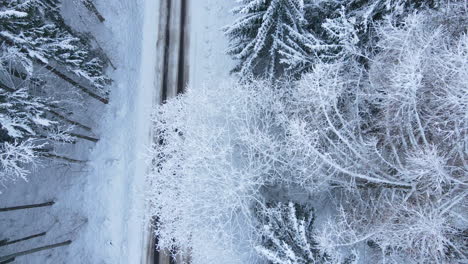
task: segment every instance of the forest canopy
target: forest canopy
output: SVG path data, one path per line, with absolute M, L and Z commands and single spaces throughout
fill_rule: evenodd
M 195 261 L 208 258 L 204 253 L 203 239 L 215 240 L 223 251 L 219 254 L 246 260 L 251 264 L 261 260 L 272 263 L 461 263 L 468 260 L 467 252 L 468 118 L 468 10 L 465 1 L 424 1 L 378 0 L 370 1 L 242 0 L 234 10 L 237 20 L 223 29 L 232 44 L 227 52 L 238 62 L 234 70 L 235 81 L 208 84 L 204 87 L 193 88 L 156 109 L 154 131 L 159 139 L 151 148 L 152 168 L 149 177 L 152 193 L 153 213 L 158 220 L 156 232 L 162 249 L 178 249 L 179 254 L 190 251 Z

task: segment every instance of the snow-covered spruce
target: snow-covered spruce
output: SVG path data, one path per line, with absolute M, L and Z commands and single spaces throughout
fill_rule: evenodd
M 224 29 L 231 42 L 231 46 L 227 52 L 240 62 L 233 71 L 239 71 L 241 78 L 246 79 L 259 76 L 272 80 L 287 72 L 289 74 L 296 74 L 308 68 L 318 52 L 330 48 L 317 38 L 309 28 L 312 21 L 306 18 L 307 10 L 313 1 L 307 0 L 268 0 L 264 1 L 254 0 L 239 1 L 240 5 L 232 11 L 242 17 Z
M 271 263 L 276 264 L 282 264 L 293 263 L 297 264 L 322 263 L 326 263 L 327 257 L 320 252 L 316 247 L 316 243 L 314 240 L 314 222 L 315 218 L 313 209 L 290 202 L 286 204 L 281 203 L 269 204 L 265 207 L 258 208 L 257 216 L 260 220 L 263 237 L 261 245 L 255 247 L 256 251 Z
M 368 59 L 367 55 L 375 51 L 375 42 L 379 39 L 378 35 L 375 31 L 375 24 L 385 20 L 390 20 L 397 24 L 401 23 L 407 16 L 424 9 L 436 9 L 443 8 L 447 2 L 443 0 L 418 1 L 400 0 L 379 0 L 367 1 L 345 0 L 340 1 L 330 0 L 323 0 L 313 2 L 315 16 L 314 17 L 313 31 L 318 33 L 323 39 L 336 47 L 334 54 L 326 59 L 334 58 L 338 55 L 351 56 L 358 56 L 366 60 Z
M 104 64 L 91 49 L 89 42 L 65 24 L 60 12 L 60 1 L 25 0 L 1 1 L 0 26 L 0 53 L 1 57 L 0 74 L 0 114 L 1 148 L 2 162 L 0 183 L 21 178 L 25 180 L 30 168 L 38 165 L 41 158 L 45 157 L 64 160 L 66 162 L 82 162 L 54 154 L 54 146 L 58 143 L 73 143 L 79 138 L 95 142 L 95 138 L 79 134 L 72 130 L 76 127 L 90 131 L 89 127 L 69 119 L 62 113 L 69 106 L 75 108 L 81 104 L 81 97 L 71 96 L 64 98 L 60 91 L 48 84 L 51 75 L 56 75 L 63 80 L 83 90 L 92 96 L 104 102 L 108 94 L 107 85 L 111 81 L 104 73 Z M 73 72 L 78 76 L 84 77 L 98 91 L 98 95 L 84 87 L 62 72 Z M 41 70 L 42 66 L 46 68 L 45 72 Z
M 70 134 L 73 128 L 73 124 L 71 124 L 64 119 L 56 118 L 50 113 L 56 113 L 55 105 L 60 105 L 61 102 L 40 94 L 42 84 L 31 78 L 26 75 L 24 80 L 20 78 L 16 75 L 21 68 L 18 64 L 18 53 L 12 51 L 12 49 L 3 49 L 1 51 L 2 64 L 0 67 L 0 162 L 0 184 L 4 185 L 7 181 L 15 181 L 19 179 L 25 179 L 29 172 L 28 168 L 38 166 L 42 157 L 51 153 L 52 149 L 51 142 L 69 143 L 73 142 L 75 138 Z
M 366 1 L 344 0 L 345 1 L 325 0 L 320 1 L 304 0 L 239 0 L 239 6 L 232 11 L 240 17 L 230 25 L 223 28 L 231 43 L 227 53 L 239 62 L 233 71 L 238 72 L 241 79 L 248 79 L 254 77 L 260 77 L 272 80 L 279 77 L 297 77 L 311 69 L 315 62 L 322 60 L 329 61 L 345 56 L 358 56 L 367 60 L 367 54 L 374 48 L 373 44 L 378 39 L 373 29 L 373 23 L 385 19 L 391 19 L 397 22 L 418 9 L 431 8 L 439 8 L 442 2 L 437 0 L 431 1 L 384 0 Z
M 66 25 L 60 13 L 60 1 L 56 0 L 52 1 L 36 0 L 2 0 L 0 3 L 0 18 L 0 43 L 5 46 L 16 47 L 18 51 L 22 53 L 22 64 L 28 65 L 27 70 L 27 74 L 31 74 L 33 65 L 38 64 L 50 69 L 53 73 L 58 73 L 62 79 L 60 72 L 50 67 L 55 67 L 50 62 L 56 63 L 78 77 L 86 79 L 97 92 L 102 96 L 107 97 L 108 93 L 108 85 L 111 79 L 104 73 L 105 63 L 99 57 L 98 53 L 93 51 L 88 39 L 74 31 Z

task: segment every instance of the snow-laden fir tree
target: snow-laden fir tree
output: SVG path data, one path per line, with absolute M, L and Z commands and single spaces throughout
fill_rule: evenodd
M 77 76 L 86 79 L 101 95 L 108 95 L 108 89 L 106 86 L 111 82 L 104 72 L 105 64 L 92 49 L 89 41 L 69 28 L 65 23 L 60 14 L 60 1 L 29 0 L 0 0 L 0 44 L 12 47 L 16 47 L 18 51 L 23 54 L 23 64 L 28 64 L 31 70 L 34 64 L 46 65 L 51 61 L 60 65 Z
M 6 181 L 15 180 L 20 178 L 25 179 L 29 171 L 27 167 L 35 166 L 39 163 L 39 159 L 45 154 L 52 151 L 50 142 L 71 142 L 75 139 L 69 134 L 73 126 L 59 119 L 53 119 L 51 115 L 52 108 L 61 102 L 52 99 L 46 96 L 40 96 L 37 91 L 38 82 L 28 77 L 23 80 L 14 74 L 18 68 L 16 62 L 21 59 L 16 58 L 18 54 L 15 49 L 3 49 L 1 54 L 0 79 L 0 184 L 4 184 Z
M 233 24 L 224 28 L 225 33 L 231 41 L 231 45 L 227 53 L 231 55 L 239 62 L 234 71 L 240 72 L 240 76 L 244 79 L 260 76 L 271 80 L 285 73 L 295 74 L 309 68 L 316 54 L 331 48 L 316 37 L 309 27 L 311 20 L 307 18 L 308 9 L 313 1 L 309 0 L 241 0 L 239 6 L 232 11 L 241 16 Z
M 27 180 L 27 175 L 31 172 L 26 167 L 36 167 L 39 163 L 39 156 L 35 149 L 43 146 L 29 139 L 21 142 L 16 141 L 10 142 L 4 142 L 0 143 L 0 185 L 5 186 L 6 183 L 10 181 L 15 181 L 19 179 Z
M 433 8 L 439 7 L 441 1 L 437 0 L 426 1 L 412 0 L 375 0 L 371 1 L 345 0 L 239 0 L 240 5 L 233 10 L 234 14 L 240 16 L 235 22 L 224 28 L 225 32 L 231 43 L 227 53 L 233 57 L 238 63 L 233 72 L 239 72 L 242 79 L 257 77 L 272 79 L 285 75 L 297 77 L 305 72 L 310 71 L 315 62 L 322 60 L 328 61 L 341 58 L 343 56 L 358 56 L 365 62 L 370 51 L 378 37 L 372 26 L 373 22 L 389 19 L 399 21 L 416 10 L 428 7 Z
M 45 117 L 44 106 L 43 102 L 38 98 L 31 97 L 28 93 L 27 89 L 21 89 L 11 92 L 0 89 L 0 132 L 1 136 L 0 141 L 0 185 L 8 181 L 14 181 L 20 178 L 25 179 L 29 172 L 26 166 L 32 166 L 37 165 L 40 154 L 35 150 L 44 147 L 45 143 L 41 139 L 41 135 L 38 130 L 42 127 L 46 127 L 50 126 L 54 123 Z
M 313 209 L 309 209 L 305 206 L 290 202 L 286 204 L 280 203 L 270 204 L 263 208 L 259 209 L 257 216 L 260 220 L 263 237 L 261 245 L 255 247 L 256 251 L 271 263 L 276 264 L 287 264 L 291 263 L 300 264 L 313 264 L 326 263 L 327 259 L 326 255 L 320 253 L 316 246 L 314 239 L 314 222 L 315 218 Z
M 435 9 L 441 7 L 445 0 L 374 0 L 370 1 L 354 0 L 343 0 L 339 1 L 331 0 L 314 1 L 315 11 L 322 16 L 314 26 L 314 30 L 322 33 L 321 35 L 329 42 L 337 46 L 336 50 L 343 55 L 350 55 L 359 56 L 365 60 L 369 59 L 365 56 L 375 48 L 375 42 L 379 39 L 378 35 L 374 30 L 374 23 L 385 20 L 391 20 L 397 23 L 402 23 L 405 17 L 415 12 L 429 8 Z

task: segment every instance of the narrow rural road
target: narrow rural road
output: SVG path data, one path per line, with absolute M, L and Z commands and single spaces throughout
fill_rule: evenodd
M 161 94 L 161 103 L 170 98 L 175 96 L 183 91 L 187 83 L 188 69 L 187 59 L 188 43 L 189 39 L 188 32 L 186 31 L 188 19 L 188 10 L 189 0 L 161 0 L 158 41 L 157 48 L 160 67 L 157 71 L 159 86 Z
M 183 92 L 188 82 L 188 53 L 189 37 L 187 29 L 188 25 L 188 12 L 190 0 L 160 0 L 159 5 L 158 37 L 157 42 L 157 63 L 155 71 L 156 77 L 156 84 L 155 86 L 159 93 L 160 103 L 164 103 L 168 99 L 174 97 L 178 94 Z M 156 248 L 158 241 L 153 235 L 152 225 L 150 230 L 149 235 L 145 256 L 146 254 L 146 264 L 173 264 L 182 263 L 181 259 L 177 260 L 171 260 L 169 252 L 159 252 Z

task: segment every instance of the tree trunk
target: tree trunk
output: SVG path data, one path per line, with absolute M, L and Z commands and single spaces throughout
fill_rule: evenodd
M 91 131 L 92 130 L 91 128 L 76 121 L 69 119 L 63 115 L 55 111 L 50 109 L 46 109 L 46 111 L 47 111 L 53 115 L 66 122 L 81 128 L 87 130 L 87 131 Z M 9 87 L 0 82 L 0 88 L 9 92 L 15 92 L 16 90 Z M 44 104 L 50 108 L 56 108 L 56 107 L 50 104 Z
M 0 88 L 6 91 L 11 92 L 15 92 L 16 90 L 9 87 L 5 85 L 1 82 L 0 83 Z
M 11 258 L 9 259 L 8 259 L 4 261 L 0 261 L 0 264 L 6 264 L 11 263 L 15 261 L 15 258 Z
M 32 249 L 24 251 L 19 252 L 1 257 L 0 256 L 0 261 L 4 262 L 16 257 L 27 255 L 41 251 L 47 250 L 55 248 L 69 245 L 73 241 L 70 240 L 63 242 L 49 245 Z
M 15 240 L 10 241 L 6 240 L 4 240 L 0 241 L 0 247 L 9 245 L 17 243 L 31 239 L 38 237 L 45 236 L 46 234 L 46 232 L 41 232 L 43 233 L 36 234 L 22 238 Z
M 51 153 L 50 154 L 51 149 L 41 148 L 34 148 L 33 150 L 36 152 L 40 153 L 38 154 L 45 158 L 52 158 L 66 161 L 72 163 L 85 163 L 88 161 L 86 160 L 77 160 L 75 159 L 62 156 Z
M 47 110 L 49 112 L 60 119 L 68 123 L 76 126 L 88 131 L 89 131 L 93 130 L 91 128 L 76 121 L 69 119 L 63 115 L 53 110 L 49 110 L 51 109 Z
M 48 158 L 52 158 L 66 161 L 72 163 L 78 164 L 82 164 L 88 162 L 85 160 L 79 160 L 71 158 L 58 155 L 50 153 L 42 153 L 41 155 L 44 157 Z
M 17 210 L 29 209 L 42 207 L 46 207 L 54 205 L 56 203 L 53 201 L 49 201 L 49 202 L 37 204 L 24 205 L 20 206 L 10 207 L 0 208 L 0 212 L 12 211 Z
M 45 63 L 38 59 L 34 58 L 34 61 L 38 64 L 44 67 L 51 72 L 63 80 L 69 83 L 91 97 L 105 104 L 108 104 L 108 99 L 101 96 L 93 92 L 81 85 L 77 82 L 64 74 L 50 65 Z
M 94 41 L 98 47 L 101 54 L 107 61 L 114 70 L 116 70 L 117 69 L 113 63 L 107 55 L 106 53 L 97 40 L 93 35 L 89 34 L 89 38 L 93 39 Z
M 98 142 L 99 139 L 83 135 L 74 133 L 68 133 L 69 135 L 74 137 L 79 138 L 90 141 L 95 143 Z
M 30 59 L 34 61 L 36 63 L 44 67 L 51 72 L 63 80 L 69 83 L 83 92 L 87 94 L 91 97 L 96 99 L 105 104 L 108 104 L 108 99 L 96 94 L 78 83 L 50 65 L 44 62 L 39 59 L 34 57 L 30 57 Z M 11 46 L 15 46 L 15 43 L 11 40 L 7 38 L 0 35 L 0 39 L 4 40 L 7 44 Z
M 97 9 L 93 2 L 90 0 L 82 0 L 83 3 L 88 10 L 95 14 L 97 18 L 98 18 L 100 22 L 104 22 L 105 20 L 105 19 L 100 13 Z
M 56 142 L 71 144 L 76 144 L 76 140 L 71 141 L 67 141 L 60 139 L 54 139 L 50 138 L 45 135 L 38 135 L 36 136 L 39 140 L 39 138 L 42 139 L 51 141 Z

